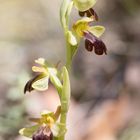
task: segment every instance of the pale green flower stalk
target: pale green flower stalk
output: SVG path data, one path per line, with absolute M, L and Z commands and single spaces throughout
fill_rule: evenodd
M 28 81 L 25 86 L 24 93 L 33 91 L 31 90 L 43 91 L 47 90 L 49 81 L 53 84 L 57 91 L 60 99 L 60 104 L 57 108 L 55 112 L 47 111 L 42 111 L 39 118 L 30 118 L 30 121 L 34 122 L 35 124 L 29 127 L 20 129 L 19 133 L 24 136 L 31 138 L 33 140 L 65 140 L 65 135 L 67 130 L 66 125 L 67 119 L 67 115 L 69 108 L 71 92 L 70 82 L 69 75 L 71 68 L 72 62 L 75 55 L 79 46 L 80 40 L 83 39 L 85 40 L 85 46 L 86 50 L 91 52 L 94 49 L 95 54 L 99 55 L 106 54 L 107 49 L 105 45 L 99 37 L 100 37 L 106 29 L 102 26 L 90 26 L 89 22 L 90 23 L 98 20 L 98 17 L 96 13 L 93 9 L 93 7 L 96 2 L 95 0 L 63 0 L 60 9 L 60 19 L 63 30 L 66 44 L 66 63 L 60 70 L 54 65 L 48 63 L 45 59 L 41 58 L 34 61 L 37 63 L 37 66 L 33 66 L 32 69 L 34 72 L 38 72 L 36 76 Z M 69 26 L 70 15 L 73 7 L 75 7 L 79 11 L 79 15 L 82 17 L 74 23 L 72 27 Z
M 67 0 L 63 0 L 60 10 L 60 19 L 62 27 L 63 27 L 65 39 L 66 41 L 66 67 L 68 70 L 68 72 L 66 71 L 65 71 L 67 76 L 64 78 L 68 78 L 64 80 L 67 81 L 69 81 L 69 75 L 68 73 L 71 69 L 72 60 L 74 56 L 75 55 L 78 48 L 79 42 L 80 41 L 78 36 L 74 35 L 72 31 L 69 28 L 69 20 L 71 12 L 72 9 L 75 4 L 75 7 L 80 10 L 82 9 L 82 11 L 87 10 L 93 6 L 96 2 L 95 0 L 89 0 L 85 1 L 81 0 L 72 0 L 74 1 Z M 69 104 L 70 100 L 70 85 L 68 82 L 66 86 L 65 84 L 67 83 L 64 83 L 65 90 L 63 90 L 64 92 L 62 93 L 61 104 L 62 110 L 61 115 L 60 122 L 65 124 L 66 126 L 66 121 L 68 109 Z M 64 140 L 65 138 L 64 134 L 61 138 L 60 136 L 60 140 Z M 66 108 L 63 112 L 63 107 Z M 105 32 L 103 31 L 101 29 L 101 32 Z M 104 31 L 104 28 L 103 29 Z

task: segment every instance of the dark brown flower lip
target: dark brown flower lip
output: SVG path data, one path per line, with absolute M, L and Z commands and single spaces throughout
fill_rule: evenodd
M 33 134 L 32 139 L 33 140 L 53 140 L 53 135 L 51 131 L 51 130 L 46 127 L 41 127 Z
M 107 55 L 107 50 L 105 44 L 100 40 L 101 41 L 96 41 L 94 44 L 94 52 L 98 55 L 103 55 L 103 54 Z
M 24 94 L 26 94 L 26 92 L 30 92 L 35 89 L 31 87 L 33 86 L 32 85 L 35 80 L 36 82 L 36 79 L 38 79 L 40 75 L 41 74 L 37 75 L 28 81 L 25 85 L 24 90 Z
M 90 52 L 93 51 L 93 47 L 92 43 L 88 40 L 86 38 L 85 42 L 85 46 L 86 50 Z
M 94 9 L 92 8 L 89 9 L 85 11 L 79 11 L 79 15 L 82 17 L 86 16 L 89 17 L 94 17 L 95 20 L 98 21 L 98 16 Z
M 89 32 L 84 32 L 85 42 L 85 46 L 86 50 L 87 50 L 91 52 L 93 49 L 94 47 L 94 50 L 95 54 L 100 55 L 107 54 L 107 49 L 103 41 L 98 38 Z

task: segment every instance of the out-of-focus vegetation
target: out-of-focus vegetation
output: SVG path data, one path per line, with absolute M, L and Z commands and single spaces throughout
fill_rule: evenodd
M 137 0 L 118 0 L 114 1 L 110 0 L 101 0 L 96 3 L 95 9 L 100 18 L 99 24 L 104 25 L 106 29 L 103 39 L 108 49 L 108 56 L 95 56 L 94 53 L 89 53 L 85 50 L 82 42 L 74 61 L 73 66 L 73 71 L 71 75 L 72 91 L 72 101 L 69 115 L 67 140 L 71 139 L 76 140 L 139 140 L 140 120 L 140 113 L 139 109 L 140 105 L 140 53 L 139 49 L 140 45 L 140 32 L 139 28 L 140 22 L 140 2 Z M 55 109 L 58 102 L 55 90 L 51 87 L 47 93 L 31 93 L 24 96 L 23 91 L 24 86 L 32 74 L 31 71 L 31 67 L 34 63 L 34 58 L 43 57 L 56 64 L 59 59 L 63 64 L 65 59 L 64 50 L 64 42 L 63 35 L 59 20 L 59 13 L 60 1 L 56 0 L 52 1 L 46 0 L 0 0 L 0 74 L 0 140 L 26 140 L 26 138 L 20 137 L 18 134 L 18 130 L 24 126 L 28 116 L 37 116 L 42 108 Z M 78 13 L 74 10 L 72 22 L 78 17 Z

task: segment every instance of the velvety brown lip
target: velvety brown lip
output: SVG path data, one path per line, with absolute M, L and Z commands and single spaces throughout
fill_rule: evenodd
M 86 50 L 91 52 L 93 49 L 94 47 L 94 50 L 95 54 L 100 55 L 107 54 L 107 49 L 103 41 L 98 38 L 89 32 L 84 32 L 85 42 L 85 46 Z

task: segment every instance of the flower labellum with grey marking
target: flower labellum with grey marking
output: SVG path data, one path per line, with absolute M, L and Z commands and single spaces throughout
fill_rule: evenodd
M 100 55 L 107 54 L 107 49 L 103 41 L 98 38 L 89 32 L 84 32 L 85 43 L 85 47 L 87 49 L 85 50 L 92 51 L 94 47 L 94 50 L 95 54 Z

